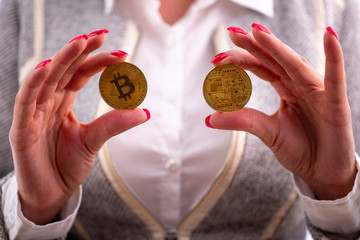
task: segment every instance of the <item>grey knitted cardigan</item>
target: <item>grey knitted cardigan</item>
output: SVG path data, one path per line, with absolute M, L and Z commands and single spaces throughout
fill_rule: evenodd
M 112 170 L 105 146 L 100 153 L 90 174 L 83 184 L 83 198 L 77 218 L 70 233 L 63 233 L 69 239 L 216 239 L 304 239 L 306 222 L 315 239 L 324 239 L 325 236 L 336 239 L 357 239 L 360 233 L 355 233 L 345 236 L 325 232 L 317 228 L 307 221 L 292 180 L 292 175 L 280 166 L 268 148 L 252 135 L 234 131 L 233 141 L 227 163 L 208 193 L 189 215 L 183 220 L 176 233 L 168 233 L 159 222 L 136 198 L 126 186 L 120 176 L 116 176 Z M 1 38 L 0 51 L 0 170 L 1 184 L 13 173 L 12 157 L 8 137 L 15 97 L 20 82 L 36 64 L 42 60 L 50 57 L 73 37 L 100 28 L 107 28 L 111 32 L 102 50 L 122 49 L 133 52 L 140 29 L 121 16 L 104 14 L 104 4 L 102 0 L 25 0 L 2 0 L 0 19 Z M 225 26 L 234 25 L 250 30 L 251 23 L 256 22 L 264 24 L 283 41 L 288 44 L 307 59 L 318 71 L 323 71 L 324 65 L 322 37 L 327 25 L 332 26 L 338 33 L 345 55 L 350 104 L 352 108 L 356 150 L 360 151 L 360 121 L 359 98 L 360 84 L 358 62 L 360 58 L 360 13 L 359 0 L 274 0 L 274 17 L 270 18 L 254 11 L 240 15 Z M 90 122 L 99 114 L 98 107 L 100 98 L 97 88 L 96 77 L 79 93 L 74 109 L 79 121 Z M 254 93 L 252 106 L 270 114 L 277 109 L 279 100 L 275 92 L 267 83 L 252 76 Z M 6 218 L 0 210 L 0 239 L 7 239 Z M 216 42 L 218 49 L 229 42 L 220 40 Z

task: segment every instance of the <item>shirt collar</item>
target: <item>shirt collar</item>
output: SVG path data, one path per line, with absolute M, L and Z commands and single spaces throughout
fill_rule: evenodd
M 237 4 L 248 8 L 259 12 L 270 17 L 272 17 L 274 13 L 273 4 L 273 0 L 229 0 Z M 105 8 L 105 13 L 108 14 L 112 12 L 114 5 L 115 0 L 104 0 Z M 196 1 L 200 1 L 202 0 L 198 0 Z
M 230 0 L 235 3 L 243 6 L 248 8 L 259 12 L 269 17 L 273 17 L 274 13 L 273 4 L 273 0 Z
M 114 4 L 114 0 L 104 0 L 104 6 L 105 6 L 104 8 L 105 14 L 110 14 L 112 12 Z

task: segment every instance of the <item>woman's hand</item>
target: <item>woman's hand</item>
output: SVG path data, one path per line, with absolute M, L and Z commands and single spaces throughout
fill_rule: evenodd
M 215 56 L 213 63 L 217 65 L 232 63 L 251 71 L 262 79 L 270 82 L 280 96 L 281 101 L 278 111 L 270 116 L 253 109 L 245 108 L 236 112 L 223 114 L 215 113 L 207 118 L 207 124 L 215 128 L 247 131 L 257 136 L 271 149 L 278 160 L 283 166 L 301 178 L 309 184 L 319 199 L 335 199 L 345 196 L 352 189 L 356 174 L 355 147 L 352 129 L 351 113 L 347 98 L 346 81 L 342 51 L 340 44 L 334 31 L 329 27 L 324 36 L 324 46 L 326 58 L 326 68 L 324 77 L 315 71 L 305 59 L 275 37 L 271 32 L 261 25 L 253 24 L 253 30 L 252 34 L 241 29 L 233 27 L 229 28 L 232 41 L 238 46 L 246 50 L 232 50 Z
M 50 59 L 40 63 L 29 75 L 16 96 L 13 121 L 10 132 L 10 141 L 14 158 L 15 172 L 19 189 L 19 196 L 24 216 L 37 224 L 46 224 L 54 218 L 63 205 L 89 174 L 96 154 L 106 140 L 115 135 L 146 121 L 150 116 L 147 110 L 136 109 L 129 111 L 114 110 L 100 117 L 89 124 L 82 124 L 77 121 L 72 109 L 77 93 L 89 80 L 93 75 L 103 70 L 110 65 L 123 62 L 127 54 L 121 51 L 103 52 L 88 56 L 93 51 L 101 46 L 105 42 L 107 30 L 96 30 L 88 35 L 80 35 L 71 41 L 60 50 Z

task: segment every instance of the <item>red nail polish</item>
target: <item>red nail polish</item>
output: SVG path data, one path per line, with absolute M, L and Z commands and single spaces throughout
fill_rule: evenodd
M 148 121 L 151 117 L 151 115 L 148 109 L 144 108 L 143 110 L 146 114 L 147 118 L 146 121 Z
M 112 55 L 119 57 L 127 56 L 129 55 L 125 52 L 120 50 L 113 50 L 115 51 L 111 51 L 111 55 Z
M 46 59 L 48 60 L 45 60 L 39 63 L 35 68 L 36 69 L 40 68 L 44 66 L 52 61 L 51 59 Z
M 240 33 L 244 35 L 246 35 L 248 32 L 246 30 L 236 27 L 229 27 L 226 29 L 235 33 Z
M 256 28 L 266 33 L 271 34 L 271 33 L 268 29 L 261 25 L 256 23 L 253 23 L 252 26 L 252 28 Z
M 74 41 L 84 38 L 86 41 L 88 38 L 89 37 L 85 34 L 81 35 L 80 35 L 74 38 L 68 42 L 68 44 Z
M 96 36 L 101 34 L 105 34 L 109 32 L 107 29 L 100 29 L 93 31 L 86 36 L 91 37 Z
M 214 128 L 215 127 L 211 126 L 210 121 L 210 119 L 212 115 L 210 115 L 206 117 L 205 122 L 206 126 L 210 128 Z
M 226 53 L 220 53 L 218 54 L 212 59 L 211 63 L 218 63 L 228 56 L 228 54 Z
M 333 29 L 334 28 L 328 27 L 325 29 L 332 34 L 332 36 L 333 34 L 338 41 L 339 39 L 336 33 Z

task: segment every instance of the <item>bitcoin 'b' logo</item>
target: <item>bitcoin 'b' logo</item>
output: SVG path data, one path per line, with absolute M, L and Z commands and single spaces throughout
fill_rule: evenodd
M 125 98 L 123 99 L 127 102 L 127 98 L 131 99 L 131 94 L 134 92 L 135 88 L 134 84 L 130 82 L 129 77 L 125 75 L 122 75 L 121 77 L 120 73 L 117 73 L 117 77 L 114 73 L 114 79 L 110 82 L 113 84 L 114 84 L 119 94 L 119 99 Z M 128 90 L 125 93 L 123 90 L 124 88 Z M 120 86 L 120 83 L 119 82 L 123 82 Z
M 118 109 L 124 110 L 128 110 L 133 109 L 140 105 L 145 98 L 147 91 L 147 83 L 144 75 L 139 68 L 132 64 L 127 62 L 122 62 L 124 63 L 115 64 L 107 67 L 103 72 L 100 77 L 99 84 L 99 88 L 101 96 L 106 103 L 113 108 Z

